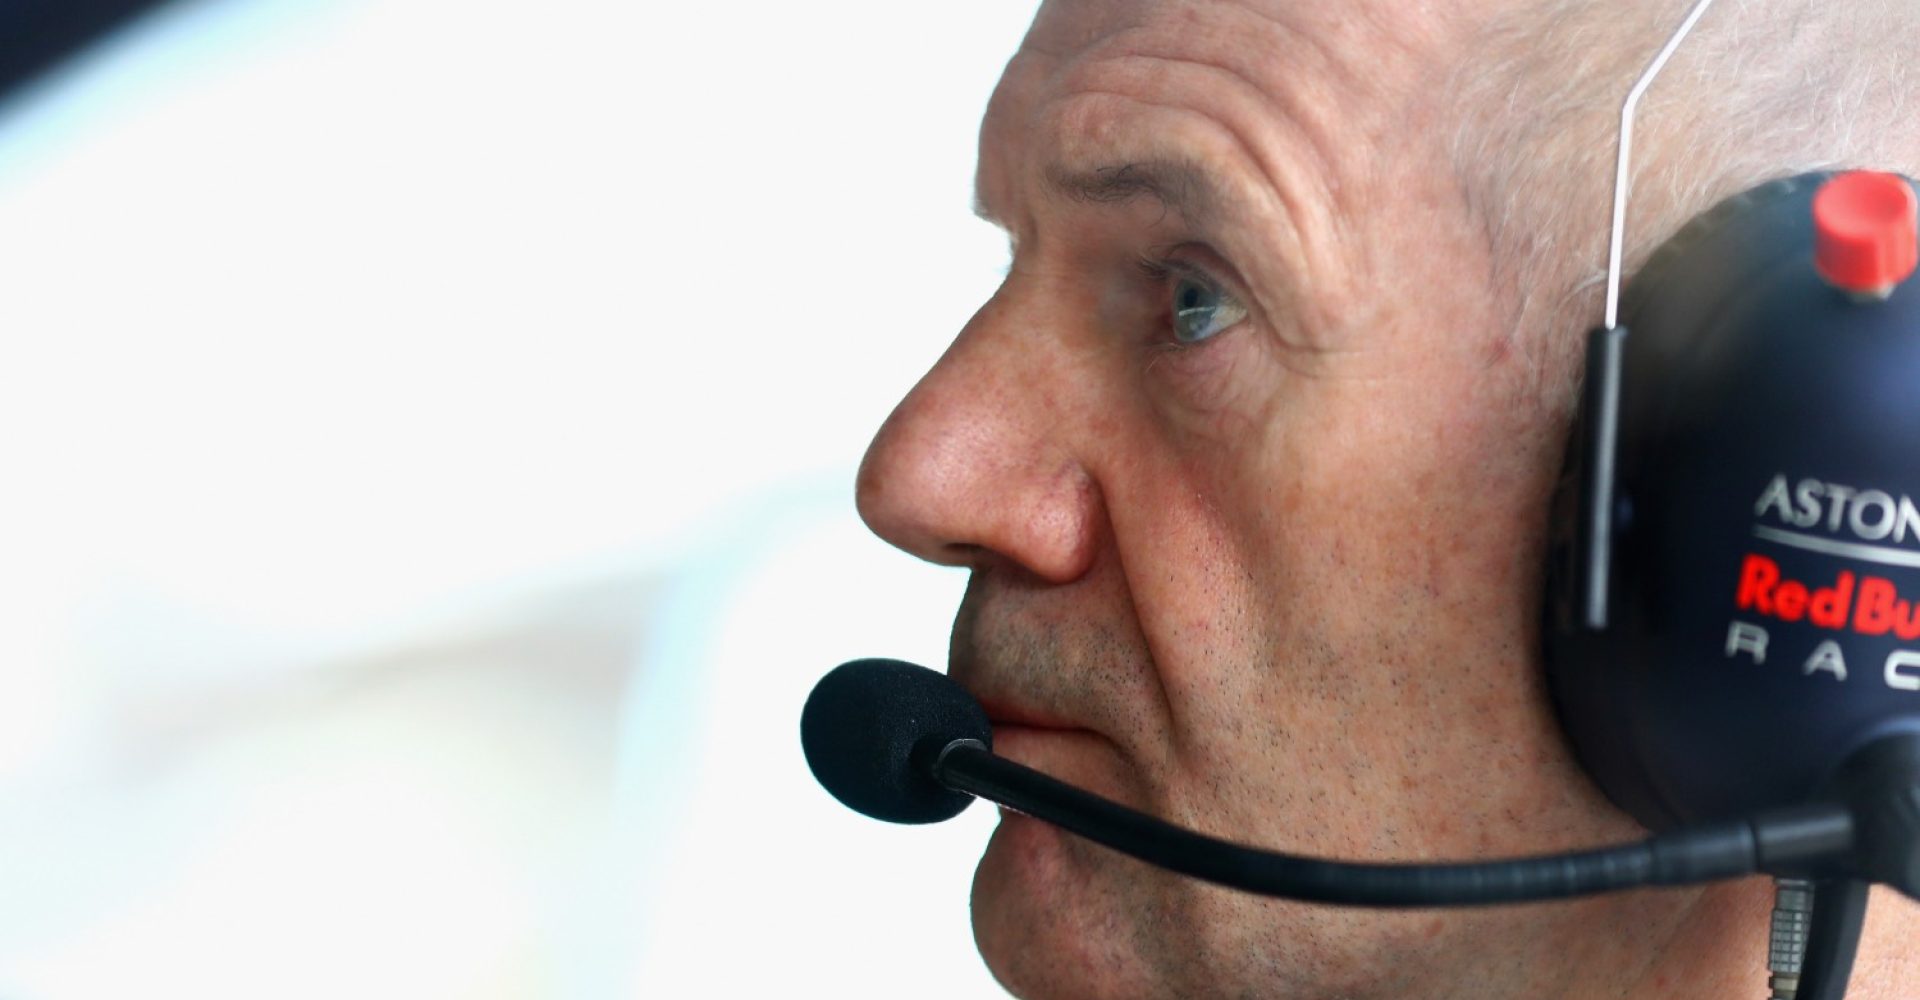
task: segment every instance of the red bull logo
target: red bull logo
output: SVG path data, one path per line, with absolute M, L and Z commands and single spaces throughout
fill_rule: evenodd
M 1765 622 L 1803 625 L 1848 636 L 1920 641 L 1920 586 L 1906 591 L 1874 564 L 1920 567 L 1920 553 L 1886 545 L 1920 540 L 1920 514 L 1909 497 L 1804 478 L 1794 485 L 1782 474 L 1768 484 L 1753 508 L 1757 518 L 1774 520 L 1780 527 L 1757 523 L 1753 534 L 1762 540 L 1844 559 L 1856 565 L 1819 580 L 1798 580 L 1785 575 L 1776 559 L 1754 551 L 1744 555 L 1733 601 L 1739 617 L 1729 623 L 1724 655 L 1766 663 L 1771 636 Z M 1804 675 L 1825 674 L 1841 682 L 1849 678 L 1846 648 L 1835 637 L 1819 641 L 1801 665 Z M 1896 649 L 1882 662 L 1882 681 L 1896 690 L 1920 691 L 1920 651 Z M 1834 539 L 1832 534 L 1851 534 L 1857 541 Z
M 1839 571 L 1832 583 L 1821 588 L 1784 578 L 1776 561 L 1760 554 L 1748 554 L 1744 561 L 1735 602 L 1738 609 L 1785 622 L 1805 621 L 1820 628 L 1851 631 L 1868 636 L 1893 635 L 1903 640 L 1920 639 L 1920 600 L 1902 595 L 1894 581 L 1874 574 L 1857 577 L 1853 571 Z

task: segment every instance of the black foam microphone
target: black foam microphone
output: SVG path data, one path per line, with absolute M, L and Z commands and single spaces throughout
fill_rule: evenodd
M 817 780 L 844 805 L 871 817 L 897 823 L 932 823 L 952 818 L 971 804 L 972 796 L 943 786 L 931 776 L 931 759 L 954 740 L 971 740 L 990 747 L 992 728 L 979 703 L 944 676 L 899 660 L 869 659 L 845 663 L 818 682 L 803 708 L 801 725 L 804 753 Z
M 1856 839 L 1853 812 L 1844 805 L 1826 804 L 1779 810 L 1742 820 L 1676 829 L 1640 842 L 1594 850 L 1516 859 L 1452 863 L 1358 863 L 1296 856 L 1234 843 L 1182 829 L 991 754 L 991 726 L 973 697 L 940 672 L 897 661 L 871 659 L 846 663 L 821 679 L 801 714 L 803 747 L 814 776 L 841 802 L 874 818 L 907 823 L 937 822 L 959 814 L 974 796 L 988 799 L 1165 869 L 1246 891 L 1301 901 L 1388 907 L 1458 906 L 1543 900 L 1655 885 L 1692 884 L 1763 872 L 1819 870 L 1850 855 Z

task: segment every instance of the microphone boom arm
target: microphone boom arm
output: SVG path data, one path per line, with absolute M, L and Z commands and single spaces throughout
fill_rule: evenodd
M 1548 900 L 1643 887 L 1689 885 L 1762 872 L 1802 871 L 1843 859 L 1854 845 L 1852 812 L 1840 805 L 1819 805 L 1769 812 L 1747 819 L 1673 831 L 1632 844 L 1529 858 L 1447 863 L 1365 863 L 1320 859 L 1264 850 L 1182 829 L 995 755 L 976 739 L 957 739 L 940 748 L 928 767 L 932 777 L 945 786 L 1024 813 L 1156 866 L 1232 888 L 1277 898 L 1342 905 L 1399 908 L 1497 904 Z

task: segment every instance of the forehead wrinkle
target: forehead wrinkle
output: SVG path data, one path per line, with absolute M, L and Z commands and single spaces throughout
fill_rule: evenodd
M 1246 72 L 1228 63 L 1138 51 L 1114 54 L 1106 59 L 1107 66 L 1087 67 L 1088 76 L 1105 75 L 1094 70 L 1111 68 L 1118 80 L 1107 84 L 1103 93 L 1199 115 L 1231 137 L 1282 205 L 1291 223 L 1289 235 L 1306 260 L 1328 263 L 1328 255 L 1315 251 L 1318 240 L 1337 241 L 1342 230 L 1334 221 L 1340 185 L 1336 163 L 1326 154 L 1331 141 L 1316 133 L 1313 117 L 1275 95 Z M 1160 92 L 1167 78 L 1185 69 L 1222 83 L 1232 97 L 1226 102 L 1212 102 L 1207 106 L 1174 105 L 1147 100 L 1142 94 L 1123 89 L 1118 82 L 1138 77 L 1125 72 L 1126 64 L 1143 63 L 1157 67 L 1154 78 L 1134 84 L 1142 91 Z M 1277 130 L 1261 142 L 1262 126 Z M 1244 110 L 1248 107 L 1256 109 L 1257 119 Z
M 1239 120 L 1242 129 L 1257 134 L 1261 125 L 1276 125 L 1297 138 L 1279 157 L 1255 157 L 1287 199 L 1304 237 L 1338 238 L 1340 230 L 1321 227 L 1331 218 L 1314 218 L 1313 209 L 1365 212 L 1381 179 L 1381 149 L 1401 146 L 1432 97 L 1426 81 L 1450 69 L 1458 19 L 1427 3 L 1354 4 L 1271 3 L 1243 0 L 1195 6 L 1167 6 L 1127 30 L 1109 33 L 1077 55 L 1078 69 L 1103 89 L 1120 89 L 1104 79 L 1119 62 L 1135 59 L 1192 67 L 1212 75 L 1251 107 L 1265 110 L 1259 121 Z
M 1314 8 L 1267 13 L 1239 3 L 1217 3 L 1181 14 L 1181 9 L 1130 30 L 1115 33 L 1082 53 L 1077 62 L 1091 70 L 1107 63 L 1136 59 L 1176 66 L 1183 64 L 1208 72 L 1302 134 L 1324 163 L 1347 146 L 1336 137 L 1358 117 L 1379 118 L 1386 109 L 1376 105 L 1416 73 L 1415 61 L 1399 38 L 1346 13 L 1333 18 Z
M 1063 30 L 1047 32 L 1038 21 L 1014 61 L 1029 88 L 1024 112 L 1002 109 L 1025 121 L 1036 143 L 1019 174 L 1032 179 L 1050 159 L 1085 172 L 1123 173 L 1136 159 L 1219 167 L 1220 147 L 1200 158 L 1147 135 L 1131 149 L 1122 144 L 1126 123 L 1122 117 L 1070 106 L 1079 98 L 1101 97 L 1191 116 L 1223 136 L 1245 160 L 1218 180 L 1242 204 L 1272 208 L 1264 236 L 1282 256 L 1282 283 L 1313 295 L 1284 294 L 1293 309 L 1307 308 L 1318 322 L 1332 322 L 1372 273 L 1389 264 L 1354 239 L 1357 230 L 1339 220 L 1368 213 L 1375 190 L 1386 181 L 1378 149 L 1404 142 L 1422 75 L 1436 54 L 1435 11 L 1333 10 L 1309 4 L 1271 5 L 1270 9 L 1230 1 L 1200 5 L 1133 5 L 1116 2 L 1111 8 L 1049 2 Z M 1178 199 L 1169 170 L 1149 184 L 1091 183 L 1067 185 L 1104 202 L 1151 196 L 1183 216 L 1205 214 Z M 1015 211 L 1029 182 L 1000 175 L 994 188 L 982 187 L 990 208 Z M 1214 215 L 1239 214 L 1225 197 L 1215 199 Z M 1035 221 L 1022 209 L 1021 229 Z M 1035 193 L 1059 193 L 1050 182 Z
M 1063 57 L 1036 45 L 1038 22 L 1008 63 L 989 100 L 980 127 L 974 181 L 974 214 L 1015 237 L 1031 228 L 1030 219 L 1021 217 L 1017 192 L 1019 168 L 1008 156 L 1021 144 L 1022 123 L 1031 119 L 1034 97 L 1056 73 Z
M 1200 185 L 1201 200 L 1210 196 L 1214 203 L 1206 207 L 1220 217 L 1230 210 L 1236 219 L 1246 218 L 1262 205 L 1260 195 L 1271 194 L 1287 220 L 1291 202 L 1266 173 L 1255 145 L 1229 123 L 1196 108 L 1121 91 L 1084 88 L 1056 100 L 1048 128 L 1064 175 L 1083 174 L 1108 165 L 1139 161 L 1178 166 Z M 1160 152 L 1170 145 L 1163 136 L 1108 141 L 1113 129 L 1103 121 L 1103 111 L 1074 106 L 1085 101 L 1128 104 L 1199 120 L 1207 133 L 1225 138 L 1223 147 L 1210 145 L 1195 156 L 1191 140 L 1175 154 Z M 1232 153 L 1237 153 L 1248 165 L 1229 174 L 1218 167 Z M 1268 182 L 1264 188 L 1241 181 L 1242 175 Z M 1295 226 L 1287 225 L 1285 235 L 1292 237 Z M 1141 155 L 1130 155 L 1129 146 L 1141 150 Z
M 1243 138 L 1223 123 L 1186 106 L 1169 105 L 1126 94 L 1082 90 L 1069 99 L 1125 103 L 1199 118 L 1213 138 L 1203 148 L 1207 155 L 1186 161 L 1217 197 L 1216 216 L 1244 226 L 1239 232 L 1217 234 L 1227 242 L 1221 249 L 1256 247 L 1270 262 L 1245 289 L 1264 312 L 1275 318 L 1322 313 L 1333 305 L 1312 302 L 1303 294 L 1307 288 L 1326 289 L 1331 282 L 1317 278 L 1321 271 L 1305 256 L 1294 211 L 1295 200 L 1259 182 L 1265 180 L 1259 158 Z M 1060 132 L 1076 137 L 1078 147 L 1060 151 L 1067 163 L 1103 164 L 1134 161 L 1184 162 L 1178 158 L 1146 152 L 1130 157 L 1126 148 L 1086 137 L 1108 131 L 1100 128 L 1073 128 L 1070 123 L 1094 116 L 1099 112 L 1055 110 L 1051 132 L 1057 147 Z M 1295 331 L 1312 337 L 1314 331 L 1305 325 Z M 1236 164 L 1230 173 L 1218 168 L 1223 162 Z
M 1236 113 L 1222 113 L 1220 107 L 1169 102 L 1171 88 L 1123 74 L 1105 73 L 1108 86 L 1096 87 L 1083 83 L 1074 93 L 1052 99 L 1053 118 L 1043 130 L 1068 160 L 1098 165 L 1126 160 L 1124 147 L 1114 148 L 1101 140 L 1117 130 L 1110 123 L 1119 116 L 1110 110 L 1074 105 L 1089 100 L 1126 103 L 1193 119 L 1225 143 L 1200 148 L 1205 157 L 1185 156 L 1203 167 L 1218 192 L 1219 215 L 1248 225 L 1243 236 L 1272 246 L 1282 266 L 1267 275 L 1276 284 L 1269 290 L 1262 281 L 1250 290 L 1263 299 L 1270 290 L 1274 298 L 1262 303 L 1274 316 L 1308 310 L 1315 326 L 1326 322 L 1351 283 L 1346 274 L 1357 264 L 1343 249 L 1333 190 L 1326 182 L 1327 165 L 1311 142 L 1261 106 L 1255 123 L 1243 103 Z M 1214 71 L 1212 67 L 1183 60 L 1164 60 L 1167 64 Z M 1221 163 L 1238 162 L 1231 174 L 1221 174 Z M 1280 125 L 1283 131 L 1263 134 L 1263 125 Z M 1157 158 L 1179 160 L 1162 152 Z M 1317 295 L 1302 296 L 1311 287 Z
M 1306 107 L 1286 106 L 1253 72 L 1211 50 L 1190 58 L 1180 50 L 1223 48 L 1202 45 L 1210 34 L 1227 43 L 1244 43 L 1249 36 L 1267 39 L 1256 51 L 1279 51 L 1284 40 L 1292 62 L 1305 64 L 1298 76 L 1341 75 L 1334 71 L 1346 69 L 1309 39 L 1300 45 L 1299 31 L 1279 14 L 1242 8 L 1230 1 L 1197 8 L 1105 0 L 1090 8 L 1065 0 L 1048 0 L 1011 62 L 987 117 L 991 121 L 1007 110 L 999 99 L 1017 77 L 1036 92 L 1033 116 L 1050 104 L 1064 103 L 1079 93 L 1107 95 L 1174 111 L 1189 111 L 1210 119 L 1233 136 L 1296 222 L 1320 216 L 1317 224 L 1288 226 L 1296 253 L 1305 250 L 1301 229 L 1338 234 L 1327 216 L 1335 186 L 1324 182 L 1331 175 L 1322 137 L 1311 134 Z M 1094 204 L 1119 203 L 1146 195 L 1196 225 L 1206 224 L 1224 197 L 1192 184 L 1193 158 L 1157 155 L 1152 163 L 1128 163 L 1122 158 L 1080 157 L 1081 169 L 1049 169 L 1048 188 L 1073 200 Z M 1271 109 L 1264 119 L 1301 133 L 1305 169 L 1285 169 L 1250 141 L 1248 123 L 1199 108 L 1183 108 L 1166 102 L 1155 87 L 1104 86 L 1099 80 L 1130 59 L 1171 68 L 1183 65 L 1217 76 L 1253 104 Z M 976 178 L 976 214 L 1007 229 L 1002 198 L 1013 194 L 983 154 Z M 1070 148 L 1084 130 L 1055 122 L 1057 145 Z M 1295 190 L 1320 180 L 1319 191 Z M 1114 177 L 1066 176 L 1074 173 L 1119 175 Z M 1225 28 L 1218 20 L 1223 13 L 1231 20 Z M 1227 45 L 1229 53 L 1245 48 Z
M 1424 181 L 1409 165 L 1443 156 L 1432 123 L 1452 113 L 1432 84 L 1458 53 L 1460 22 L 1439 4 L 1373 5 L 1211 3 L 1201 6 L 1167 5 L 1130 30 L 1114 33 L 1073 59 L 1062 74 L 1096 89 L 1140 99 L 1185 103 L 1232 135 L 1247 155 L 1253 172 L 1275 195 L 1287 226 L 1281 236 L 1297 269 L 1297 294 L 1288 297 L 1307 327 L 1339 328 L 1366 321 L 1368 292 L 1393 275 L 1397 264 L 1387 249 L 1367 237 L 1367 225 L 1391 187 Z

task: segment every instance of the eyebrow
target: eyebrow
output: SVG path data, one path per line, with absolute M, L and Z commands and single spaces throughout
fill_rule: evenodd
M 1045 171 L 1049 189 L 1071 201 L 1096 205 L 1121 205 L 1143 198 L 1150 198 L 1194 225 L 1207 221 L 1221 200 L 1219 188 L 1212 175 L 1194 164 L 1169 160 L 1151 160 L 1077 171 L 1054 167 Z

